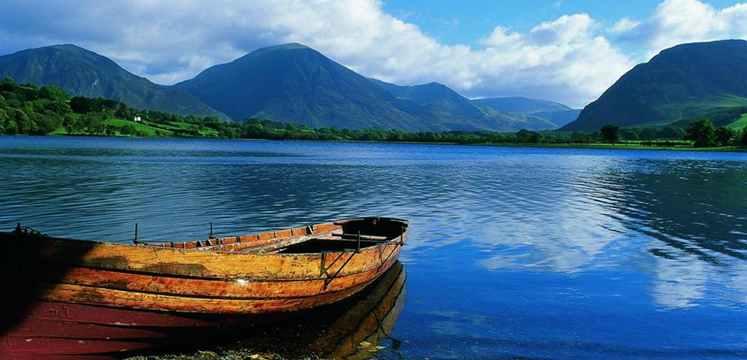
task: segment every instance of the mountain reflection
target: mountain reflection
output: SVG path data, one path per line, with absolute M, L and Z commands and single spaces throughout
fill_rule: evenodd
M 732 300 L 744 302 L 747 291 L 747 282 L 743 281 L 744 260 L 747 256 L 747 176 L 741 164 L 681 161 L 655 164 L 655 171 L 638 171 L 625 178 L 623 195 L 617 210 L 620 216 L 620 221 L 626 228 L 651 238 L 646 249 L 656 257 L 656 264 L 650 269 L 656 273 L 653 291 L 656 302 L 665 307 L 674 308 L 695 306 L 698 300 L 705 298 L 711 283 L 725 284 L 739 296 L 732 296 Z M 647 167 L 647 163 L 643 162 L 638 166 Z
M 540 190 L 539 197 L 554 199 L 537 208 L 515 211 L 530 215 L 521 221 L 515 221 L 518 215 L 511 215 L 514 225 L 508 233 L 503 219 L 496 228 L 487 227 L 484 231 L 493 248 L 503 247 L 481 262 L 488 269 L 532 268 L 571 273 L 630 264 L 652 273 L 652 294 L 658 305 L 668 308 L 690 307 L 706 296 L 710 284 L 727 284 L 732 301 L 745 302 L 747 287 L 742 272 L 747 253 L 747 174 L 744 164 L 685 160 L 680 161 L 643 159 L 609 159 L 592 165 L 584 165 L 571 176 L 561 174 Z M 567 190 L 565 195 L 549 194 L 560 189 Z

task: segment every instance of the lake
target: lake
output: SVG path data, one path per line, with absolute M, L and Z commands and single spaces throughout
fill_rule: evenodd
M 218 235 L 249 233 L 369 215 L 409 218 L 412 230 L 401 258 L 407 273 L 405 301 L 390 335 L 402 345 L 385 338 L 377 358 L 682 359 L 739 359 L 747 357 L 747 155 L 735 153 L 530 148 L 396 144 L 51 137 L 0 137 L 0 229 L 10 232 L 17 222 L 54 236 L 130 243 L 137 222 L 141 238 L 176 241 L 207 237 L 211 220 Z

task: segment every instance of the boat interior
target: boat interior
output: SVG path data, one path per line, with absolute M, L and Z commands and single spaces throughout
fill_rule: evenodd
M 389 242 L 402 241 L 408 227 L 408 221 L 399 219 L 378 217 L 366 217 L 290 229 L 247 235 L 233 236 L 183 242 L 169 242 L 149 243 L 145 246 L 190 249 L 219 252 L 269 254 L 273 253 L 296 254 L 348 251 L 355 251 Z

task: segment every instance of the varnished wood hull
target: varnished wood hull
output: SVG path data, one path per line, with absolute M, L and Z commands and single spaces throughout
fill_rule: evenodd
M 311 331 L 310 338 L 296 345 L 304 348 L 291 351 L 327 358 L 371 357 L 370 348 L 360 348 L 359 344 L 365 340 L 374 346 L 391 330 L 402 305 L 406 275 L 401 264 L 397 264 L 356 298 L 341 303 L 342 309 L 300 313 L 285 317 L 254 315 L 204 315 L 167 313 L 42 301 L 35 302 L 32 310 L 13 331 L 0 338 L 0 359 L 29 360 L 114 359 L 140 353 L 150 353 L 165 346 L 177 346 L 195 339 L 204 346 L 208 346 L 203 341 L 209 339 L 220 339 L 222 335 L 249 325 L 254 326 L 251 331 L 241 330 L 232 336 L 242 339 L 278 321 L 282 324 L 279 328 L 272 327 L 272 332 L 261 336 L 274 338 L 288 335 L 289 330 L 298 331 L 293 319 L 309 317 L 316 326 L 306 331 Z M 246 344 L 251 348 L 257 348 L 250 337 Z
M 406 222 L 395 219 L 350 219 L 375 237 L 380 229 L 386 240 L 363 248 L 337 249 L 315 253 L 282 252 L 284 248 L 291 249 L 305 238 L 342 231 L 352 223 L 339 222 L 260 234 L 154 246 L 137 246 L 53 238 L 23 234 L 0 234 L 0 251 L 1 261 L 0 285 L 3 314 L 0 327 L 2 359 L 49 359 L 53 357 L 8 357 L 9 348 L 67 349 L 72 354 L 100 353 L 102 341 L 64 339 L 53 332 L 66 332 L 70 323 L 66 317 L 73 316 L 72 322 L 81 325 L 81 334 L 103 332 L 103 327 L 123 327 L 116 332 L 126 338 L 115 347 L 136 350 L 162 335 L 155 323 L 170 329 L 179 324 L 212 318 L 202 326 L 227 326 L 233 319 L 314 308 L 346 298 L 370 284 L 395 263 L 406 239 Z M 79 321 L 75 314 L 84 314 L 105 323 Z M 23 334 L 32 335 L 36 332 L 42 336 L 22 345 Z M 147 320 L 157 329 L 136 330 Z M 273 252 L 259 252 L 251 249 L 269 248 L 281 249 Z M 383 230 L 376 227 L 377 222 L 387 228 Z M 396 226 L 401 226 L 401 233 L 396 233 Z

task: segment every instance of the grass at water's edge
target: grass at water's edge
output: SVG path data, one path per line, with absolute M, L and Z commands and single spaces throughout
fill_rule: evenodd
M 655 150 L 678 151 L 695 151 L 718 152 L 747 152 L 747 148 L 731 146 L 715 147 L 698 148 L 690 146 L 651 146 L 636 144 L 628 144 L 590 143 L 586 144 L 582 143 L 542 143 L 538 144 L 522 143 L 491 143 L 487 144 L 473 144 L 471 145 L 488 146 L 523 147 L 565 148 L 584 149 L 602 149 L 625 150 Z
M 605 143 L 466 143 L 444 142 L 419 142 L 397 141 L 357 141 L 353 140 L 347 141 L 335 141 L 313 140 L 319 142 L 340 142 L 363 143 L 400 144 L 435 145 L 452 145 L 475 146 L 515 147 L 540 148 L 560 148 L 583 149 L 600 149 L 623 150 L 654 150 L 677 151 L 694 151 L 717 152 L 747 152 L 747 147 L 726 146 L 722 147 L 716 147 L 698 148 L 691 146 L 651 146 L 636 144 L 629 144 L 619 143 L 615 144 Z
M 296 141 L 321 142 L 344 143 L 366 143 L 399 144 L 437 145 L 491 146 L 502 147 L 552 148 L 589 149 L 632 150 L 652 150 L 675 151 L 723 152 L 728 152 L 743 153 L 747 152 L 747 147 L 728 146 L 699 148 L 685 145 L 679 146 L 652 146 L 633 143 L 618 143 L 614 144 L 608 143 L 466 143 L 462 144 L 453 142 L 424 142 L 402 141 L 371 141 L 349 140 L 292 140 Z M 82 136 L 87 137 L 84 135 L 70 135 L 64 132 L 64 130 L 59 130 L 43 136 Z M 150 136 L 145 138 L 162 139 L 180 139 L 183 137 L 163 136 Z M 213 137 L 184 137 L 184 139 L 221 139 Z M 268 140 L 266 139 L 256 139 L 238 138 L 232 140 Z M 123 135 L 117 133 L 116 137 L 135 137 L 137 136 Z

